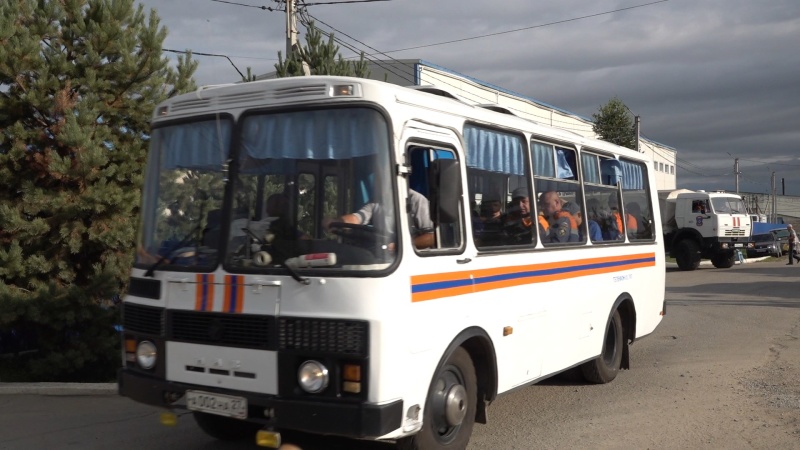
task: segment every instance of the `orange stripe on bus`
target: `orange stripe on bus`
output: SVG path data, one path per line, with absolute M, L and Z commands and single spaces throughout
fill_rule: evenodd
M 655 253 L 644 253 L 640 254 L 585 259 L 573 261 L 515 266 L 486 269 L 472 272 L 465 271 L 415 276 L 411 277 L 412 287 L 433 283 L 446 283 L 441 287 L 436 287 L 419 292 L 412 292 L 412 302 L 416 302 L 466 294 L 474 292 L 481 292 L 536 283 L 563 280 L 592 275 L 610 273 L 638 268 L 655 266 Z M 571 269 L 577 269 L 549 274 L 534 273 L 550 270 Z M 511 278 L 492 281 L 483 279 L 507 275 Z M 581 267 L 599 264 L 613 264 L 623 263 L 604 267 Z M 449 282 L 460 284 L 452 287 L 445 286 Z

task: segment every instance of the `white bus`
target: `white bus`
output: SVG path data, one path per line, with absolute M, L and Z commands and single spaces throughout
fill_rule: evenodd
M 123 305 L 124 365 L 119 374 L 119 393 L 137 401 L 166 408 L 164 421 L 188 409 L 204 432 L 223 440 L 255 435 L 260 446 L 278 447 L 281 429 L 393 442 L 400 448 L 465 448 L 475 422 L 486 423 L 488 405 L 499 396 L 575 367 L 590 383 L 607 383 L 629 365 L 629 344 L 654 331 L 664 315 L 665 260 L 651 162 L 641 153 L 522 119 L 502 108 L 470 105 L 438 88 L 407 88 L 371 80 L 340 77 L 298 77 L 204 88 L 163 102 L 155 111 L 144 183 L 136 261 Z M 373 220 L 368 224 L 343 220 L 348 216 Z

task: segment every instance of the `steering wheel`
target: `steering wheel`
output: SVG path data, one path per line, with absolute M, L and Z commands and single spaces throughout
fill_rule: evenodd
M 330 232 L 342 238 L 343 242 L 366 248 L 370 248 L 375 246 L 389 243 L 391 240 L 390 236 L 384 232 L 372 226 L 360 224 L 354 224 L 343 222 L 331 222 L 328 227 Z

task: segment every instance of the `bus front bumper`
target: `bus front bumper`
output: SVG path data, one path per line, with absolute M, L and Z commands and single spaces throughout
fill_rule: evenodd
M 380 405 L 360 403 L 338 403 L 334 401 L 318 401 L 302 399 L 286 399 L 275 396 L 228 390 L 224 391 L 210 387 L 171 382 L 151 377 L 121 368 L 118 374 L 119 394 L 142 403 L 173 409 L 186 409 L 185 404 L 174 402 L 184 395 L 186 390 L 193 389 L 243 397 L 248 400 L 248 421 L 262 424 L 266 427 L 302 431 L 317 434 L 335 435 L 358 438 L 377 438 L 397 429 L 402 425 L 402 400 Z

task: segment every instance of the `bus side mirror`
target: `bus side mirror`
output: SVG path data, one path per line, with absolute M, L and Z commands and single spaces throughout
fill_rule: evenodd
M 452 159 L 437 159 L 431 162 L 429 175 L 430 187 L 430 197 L 431 218 L 434 224 L 447 223 L 455 223 L 459 221 L 459 215 L 462 190 L 460 175 L 460 165 L 458 160 Z

